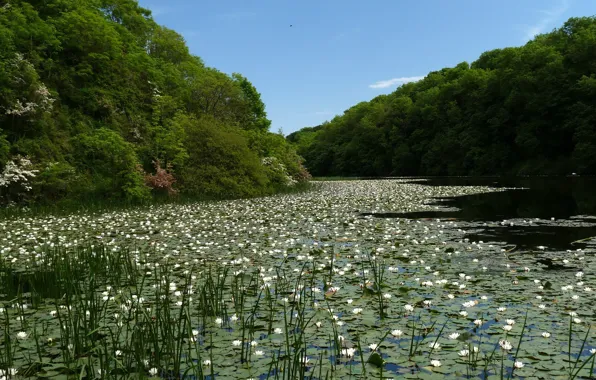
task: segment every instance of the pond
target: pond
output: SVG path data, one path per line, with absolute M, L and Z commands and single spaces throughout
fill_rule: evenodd
M 511 178 L 491 177 L 437 177 L 412 181 L 429 186 L 486 186 L 504 191 L 487 192 L 467 195 L 433 199 L 428 203 L 438 207 L 434 210 L 403 213 L 379 213 L 372 216 L 389 218 L 396 217 L 417 219 L 436 218 L 459 220 L 469 232 L 465 237 L 473 241 L 492 241 L 509 243 L 518 250 L 544 249 L 561 250 L 582 248 L 596 244 L 596 177 L 587 177 L 571 176 L 569 177 L 515 177 Z
M 135 376 L 161 378 L 277 379 L 469 378 L 588 378 L 594 374 L 593 306 L 596 286 L 594 250 L 590 237 L 594 212 L 588 190 L 578 197 L 585 185 L 571 185 L 573 202 L 562 196 L 540 198 L 521 195 L 543 190 L 529 184 L 482 182 L 470 179 L 434 179 L 430 181 L 401 179 L 323 182 L 307 193 L 243 200 L 155 206 L 93 214 L 80 213 L 67 216 L 27 216 L 0 222 L 0 370 L 20 377 L 76 378 L 121 378 Z M 559 199 L 564 205 L 543 206 Z M 525 193 L 509 187 L 529 187 Z

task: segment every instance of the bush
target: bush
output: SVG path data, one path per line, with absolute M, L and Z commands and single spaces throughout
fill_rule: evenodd
M 0 202 L 7 204 L 22 202 L 30 191 L 32 189 L 31 182 L 38 171 L 33 169 L 31 161 L 25 157 L 17 156 L 6 163 L 3 170 L 0 174 Z
M 75 139 L 74 144 L 76 162 L 78 170 L 84 175 L 91 179 L 92 186 L 87 193 L 95 198 L 102 198 L 115 199 L 122 198 L 128 201 L 137 202 L 149 199 L 150 195 L 149 188 L 145 186 L 142 172 L 138 170 L 139 163 L 132 145 L 124 140 L 118 133 L 105 128 L 101 128 L 88 134 L 82 134 Z
M 220 124 L 212 117 L 204 116 L 199 119 L 187 117 L 184 123 L 187 134 L 185 144 L 186 150 L 189 155 L 189 162 L 194 164 L 184 166 L 181 172 L 181 178 L 182 188 L 185 193 L 193 195 L 204 195 L 216 197 L 237 197 L 261 195 L 266 192 L 268 182 L 264 167 L 256 154 L 249 149 L 247 141 L 240 131 Z
M 155 167 L 156 173 L 154 174 L 146 174 L 144 178 L 145 180 L 145 184 L 157 192 L 160 193 L 166 192 L 170 196 L 177 194 L 177 190 L 172 187 L 176 180 L 172 173 L 171 175 L 172 167 L 170 163 L 166 169 L 162 168 L 158 159 L 153 161 Z
M 53 162 L 47 164 L 40 172 L 36 178 L 33 186 L 36 194 L 36 198 L 41 198 L 45 201 L 53 202 L 63 199 L 73 192 L 78 186 L 76 186 L 76 182 L 79 177 L 76 174 L 75 168 L 69 164 L 64 162 Z

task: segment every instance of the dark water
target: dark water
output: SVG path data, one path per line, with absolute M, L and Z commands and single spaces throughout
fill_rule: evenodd
M 428 218 L 453 219 L 470 223 L 472 232 L 465 236 L 474 241 L 499 241 L 511 244 L 523 249 L 533 249 L 539 246 L 544 246 L 548 249 L 559 250 L 573 249 L 586 247 L 585 242 L 577 242 L 592 237 L 596 237 L 596 177 L 587 177 L 572 176 L 568 177 L 521 177 L 509 178 L 487 177 L 450 177 L 411 181 L 431 186 L 487 186 L 497 188 L 508 188 L 504 191 L 470 195 L 449 198 L 435 199 L 431 204 L 454 210 L 402 213 L 375 214 L 376 217 L 400 217 L 413 219 Z M 516 219 L 511 226 L 511 219 Z

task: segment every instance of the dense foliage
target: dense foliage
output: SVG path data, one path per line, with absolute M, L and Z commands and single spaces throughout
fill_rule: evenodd
M 486 52 L 470 65 L 464 62 L 454 67 L 430 73 L 420 82 L 403 85 L 391 94 L 379 96 L 368 102 L 358 104 L 321 126 L 303 129 L 287 137 L 297 146 L 311 174 L 321 176 L 453 175 L 518 174 L 596 174 L 596 17 L 571 18 L 560 28 L 537 37 L 522 47 L 499 49 Z
M 152 193 L 174 194 L 179 193 L 219 197 L 260 195 L 273 192 L 309 177 L 299 157 L 282 136 L 269 132 L 270 124 L 260 95 L 252 84 L 240 74 L 227 75 L 204 65 L 200 58 L 190 54 L 182 36 L 153 22 L 150 11 L 140 7 L 135 0 L 10 0 L 0 0 L 0 203 L 40 201 L 122 199 L 135 201 L 149 199 Z M 271 169 L 271 159 L 279 163 L 277 171 Z

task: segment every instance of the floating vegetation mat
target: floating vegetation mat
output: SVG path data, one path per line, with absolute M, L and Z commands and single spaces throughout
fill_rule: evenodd
M 457 220 L 378 218 L 361 214 L 390 213 L 432 210 L 428 199 L 491 191 L 481 187 L 431 187 L 394 180 L 322 182 L 310 193 L 256 199 L 140 208 L 132 211 L 62 217 L 19 218 L 0 222 L 0 376 L 23 378 L 165 378 L 254 379 L 497 378 L 586 379 L 594 376 L 594 308 L 596 281 L 594 252 L 589 249 L 558 252 L 509 251 L 500 245 L 466 240 Z M 544 264 L 539 257 L 546 253 L 562 270 Z

